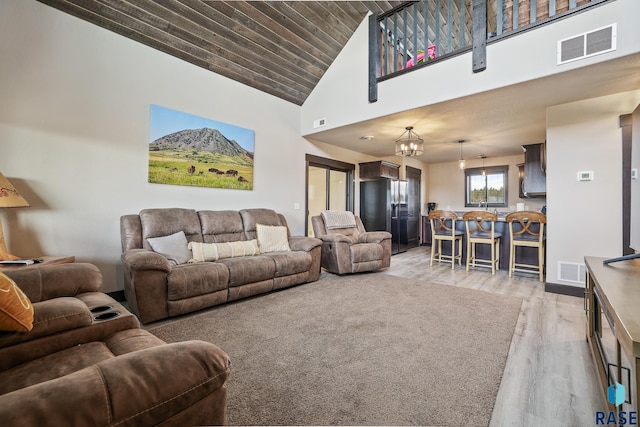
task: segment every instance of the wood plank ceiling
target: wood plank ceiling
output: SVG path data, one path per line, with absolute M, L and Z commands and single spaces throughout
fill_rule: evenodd
M 385 12 L 404 2 L 401 1 L 213 1 L 191 0 L 37 0 L 47 5 L 201 67 L 298 105 L 303 103 L 369 11 L 378 13 Z

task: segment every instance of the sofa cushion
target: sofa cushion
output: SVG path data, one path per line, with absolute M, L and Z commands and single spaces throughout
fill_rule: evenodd
M 176 264 L 183 264 L 188 262 L 193 257 L 188 247 L 188 243 L 185 235 L 183 231 L 180 231 L 170 235 L 152 238 L 147 238 L 147 240 L 154 252 L 164 255 L 168 260 L 173 262 Z
M 286 221 L 283 216 L 270 209 L 258 208 L 254 209 L 245 209 L 238 211 L 242 218 L 245 236 L 246 240 L 255 239 L 256 237 L 256 230 L 257 224 L 260 224 L 274 226 L 287 226 Z
M 25 332 L 29 331 L 33 328 L 34 311 L 30 300 L 20 289 L 12 279 L 0 272 L 0 331 Z
M 90 342 L 90 343 L 74 346 L 17 366 L 0 373 L 0 395 L 60 377 L 85 368 L 106 359 L 114 357 L 113 353 L 109 350 L 106 344 L 102 342 Z
M 160 208 L 156 209 L 144 209 L 139 213 L 142 231 L 142 244 L 144 249 L 153 250 L 147 239 L 157 237 L 167 236 L 183 230 L 186 237 L 187 241 L 202 241 L 201 227 L 199 218 L 195 210 L 191 209 L 173 208 Z
M 351 259 L 353 263 L 357 263 L 382 260 L 383 256 L 383 247 L 376 243 L 361 243 L 359 244 L 355 244 L 350 247 L 351 253 Z
M 273 259 L 275 263 L 275 277 L 287 276 L 299 273 L 308 272 L 311 266 L 312 258 L 308 252 L 296 251 L 289 251 L 287 252 L 272 252 L 264 255 Z
M 291 251 L 288 242 L 287 227 L 281 226 L 271 226 L 260 224 L 256 224 L 256 233 L 258 245 L 261 253 L 275 252 L 280 251 Z
M 226 289 L 229 281 L 229 271 L 226 265 L 216 263 L 209 262 L 205 263 L 188 264 L 177 266 L 167 276 L 167 284 L 168 300 L 173 301 L 202 295 L 221 290 Z
M 248 241 L 239 241 L 220 243 L 209 243 L 191 242 L 187 245 L 193 255 L 192 261 L 202 262 L 205 261 L 215 261 L 219 259 L 228 258 L 250 256 L 256 255 L 260 253 L 256 239 Z
M 228 210 L 222 211 L 203 210 L 198 212 L 202 229 L 203 241 L 206 243 L 214 243 L 229 242 L 245 240 L 243 224 L 242 219 L 238 211 L 232 211 Z
M 273 258 L 263 255 L 251 256 L 253 257 L 223 259 L 216 262 L 216 264 L 223 264 L 228 267 L 229 273 L 229 287 L 235 287 L 271 279 L 275 276 L 275 263 Z

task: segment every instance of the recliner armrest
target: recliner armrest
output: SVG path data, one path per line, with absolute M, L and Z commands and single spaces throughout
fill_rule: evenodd
M 384 231 L 373 231 L 369 232 L 361 233 L 358 237 L 359 243 L 380 243 L 386 239 L 391 239 L 392 237 L 391 233 Z
M 318 237 L 323 241 L 321 242 L 332 243 L 343 243 L 352 244 L 355 242 L 345 235 L 341 234 L 326 234 Z
M 322 241 L 319 239 L 310 237 L 298 236 L 290 236 L 289 239 L 289 245 L 291 250 L 296 251 L 303 251 L 308 252 L 317 247 L 322 245 Z
M 144 270 L 159 270 L 168 273 L 172 270 L 171 264 L 167 258 L 162 255 L 152 251 L 144 249 L 130 249 L 121 254 L 121 258 L 124 264 L 130 269 L 139 271 Z
M 99 291 L 102 285 L 102 275 L 99 269 L 91 263 L 69 263 L 65 264 L 33 266 L 22 269 L 5 271 L 5 275 L 10 276 L 33 303 L 60 297 L 71 297 L 82 293 Z

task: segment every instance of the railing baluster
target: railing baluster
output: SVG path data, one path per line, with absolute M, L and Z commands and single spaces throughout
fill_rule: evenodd
M 423 3 L 424 28 L 424 43 L 425 59 L 425 63 L 428 59 L 428 45 L 429 47 L 428 32 L 429 28 L 428 21 L 428 1 L 424 0 Z
M 555 16 L 556 12 L 556 0 L 549 0 L 549 17 L 554 16 Z
M 414 3 L 413 6 L 413 53 L 417 58 L 413 61 L 414 65 L 418 65 L 418 61 L 417 57 L 419 48 L 418 43 L 418 3 Z M 424 62 L 427 62 L 427 56 L 426 58 L 427 50 L 426 45 L 424 51 L 425 51 Z
M 407 50 L 408 46 L 407 29 L 407 8 L 403 8 L 403 42 L 404 40 L 403 47 L 403 56 L 402 58 L 403 64 L 407 65 L 406 64 L 408 59 Z
M 384 50 L 383 54 L 384 58 L 384 75 L 387 75 L 389 72 L 388 68 L 389 52 L 389 38 L 388 19 L 386 16 L 384 19 Z
M 537 19 L 537 1 L 535 0 L 529 0 L 530 2 L 530 24 L 535 23 Z
M 395 14 L 393 20 L 394 29 L 393 34 L 393 72 L 397 71 L 397 52 L 399 47 L 398 43 L 397 24 L 397 14 Z
M 517 0 L 513 0 L 513 25 L 512 29 L 514 30 L 518 28 L 519 26 L 519 1 Z
M 569 3 L 569 9 L 572 9 L 576 7 L 577 6 L 576 1 L 577 0 L 570 0 Z
M 498 0 L 497 5 L 497 12 L 496 10 L 497 16 L 496 15 L 497 21 L 497 30 L 496 28 L 497 35 L 500 35 L 504 32 L 503 28 L 504 22 L 503 24 L 504 14 L 504 5 L 503 0 Z
M 459 38 L 460 40 L 460 44 L 459 48 L 460 48 L 466 45 L 465 36 L 465 0 L 460 0 L 459 11 L 460 9 L 460 24 L 459 28 L 460 34 Z
M 453 10 L 452 0 L 448 0 L 447 7 L 447 38 L 448 48 L 447 52 L 449 52 L 453 51 L 452 36 L 452 8 Z
M 437 52 L 440 52 L 441 47 L 440 38 L 440 15 L 441 17 L 440 10 L 440 0 L 436 0 L 436 12 L 435 21 L 436 19 L 435 26 L 435 40 L 436 48 Z

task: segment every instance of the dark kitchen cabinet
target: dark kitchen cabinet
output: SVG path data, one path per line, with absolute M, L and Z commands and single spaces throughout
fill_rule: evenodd
M 399 165 L 384 161 L 375 161 L 373 162 L 359 163 L 359 177 L 362 179 L 369 179 L 388 178 L 398 180 L 399 178 Z
M 522 189 L 524 197 L 546 197 L 546 168 L 545 143 L 539 143 L 537 144 L 523 145 L 522 147 L 525 153 L 524 174 Z

